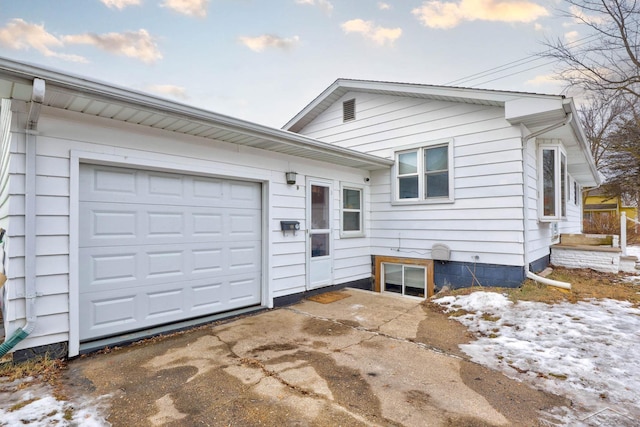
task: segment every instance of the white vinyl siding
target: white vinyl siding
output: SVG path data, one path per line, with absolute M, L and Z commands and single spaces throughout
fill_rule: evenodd
M 455 196 L 455 203 L 422 204 L 392 204 L 392 195 L 396 177 L 391 170 L 372 172 L 370 185 L 371 225 L 370 236 L 373 254 L 428 258 L 433 243 L 446 243 L 451 249 L 452 261 L 471 262 L 477 255 L 480 263 L 522 266 L 524 257 L 521 129 L 506 122 L 503 108 L 483 105 L 468 104 L 368 93 L 346 93 L 342 99 L 358 98 L 358 121 L 342 123 L 341 99 L 299 132 L 323 141 L 388 158 L 394 158 L 396 152 L 404 147 L 423 147 L 426 141 L 451 141 L 452 163 L 455 167 L 451 197 Z
M 78 320 L 77 257 L 77 221 L 78 163 L 89 162 L 131 168 L 149 169 L 172 173 L 183 173 L 263 182 L 264 221 L 263 230 L 265 252 L 263 258 L 265 287 L 262 304 L 267 305 L 275 298 L 305 291 L 305 236 L 303 232 L 283 234 L 280 229 L 280 220 L 300 221 L 301 230 L 306 230 L 304 185 L 286 185 L 284 172 L 292 169 L 334 181 L 332 194 L 334 241 L 334 285 L 370 277 L 371 263 L 368 237 L 340 239 L 340 187 L 339 182 L 362 182 L 369 172 L 230 144 L 74 113 L 43 109 L 38 126 L 36 167 L 37 191 L 36 203 L 37 275 L 36 287 L 40 295 L 37 300 L 38 325 L 34 333 L 15 348 L 20 349 L 70 340 L 71 351 L 77 351 L 77 324 Z M 7 300 L 11 316 L 5 320 L 7 335 L 24 323 L 24 165 L 24 145 L 16 144 L 11 155 L 11 173 L 16 175 L 17 190 L 11 195 L 9 216 L 15 220 L 8 229 L 12 237 L 9 256 L 12 261 L 12 278 L 7 290 Z M 298 183 L 305 183 L 305 175 L 298 175 Z M 25 111 L 24 103 L 13 110 Z

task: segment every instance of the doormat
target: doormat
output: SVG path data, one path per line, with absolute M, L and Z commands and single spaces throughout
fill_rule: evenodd
M 308 300 L 324 304 L 328 304 L 336 301 L 352 296 L 345 292 L 339 292 L 335 291 L 333 292 L 329 292 L 316 295 L 306 298 Z

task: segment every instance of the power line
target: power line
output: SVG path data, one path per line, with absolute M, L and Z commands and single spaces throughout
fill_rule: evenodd
M 464 77 L 445 83 L 445 85 L 461 85 L 504 72 L 508 70 L 523 66 L 527 64 L 541 60 L 545 60 L 545 58 L 537 55 L 529 55 L 529 56 L 495 67 Z M 526 72 L 552 64 L 555 61 L 548 61 L 543 64 L 531 67 L 486 81 L 469 85 L 471 88 L 477 86 Z M 594 34 L 572 41 L 565 46 L 569 47 L 579 47 L 585 44 L 591 39 L 599 36 L 597 34 Z M 552 53 L 552 48 L 541 53 Z

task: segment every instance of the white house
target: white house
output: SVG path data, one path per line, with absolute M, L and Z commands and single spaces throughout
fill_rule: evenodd
M 466 286 L 474 279 L 484 284 L 518 285 L 530 266 L 534 271 L 547 263 L 554 230 L 580 232 L 580 187 L 597 185 L 597 175 L 578 124 L 570 120 L 575 111 L 571 101 L 560 97 L 478 90 L 339 80 L 289 123 L 286 130 L 278 130 L 92 80 L 0 58 L 0 228 L 6 230 L 0 246 L 1 268 L 7 279 L 2 289 L 2 318 L 6 337 L 0 353 L 13 352 L 16 360 L 44 350 L 71 357 L 98 347 L 294 301 L 307 293 L 348 285 L 424 298 L 441 285 Z
M 368 234 L 374 265 L 392 264 L 409 266 L 419 260 L 432 259 L 436 286 L 449 285 L 453 287 L 476 285 L 519 286 L 528 272 L 539 272 L 549 264 L 550 246 L 557 241 L 560 233 L 580 233 L 582 225 L 581 189 L 599 185 L 599 177 L 572 100 L 563 96 L 396 83 L 338 79 L 285 125 L 285 129 L 337 146 L 393 160 L 394 167 L 372 171 L 369 186 Z M 384 288 L 384 270 L 376 269 L 376 286 Z

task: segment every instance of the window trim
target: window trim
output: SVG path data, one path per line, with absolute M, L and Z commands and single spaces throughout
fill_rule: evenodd
M 375 258 L 374 285 L 374 291 L 379 293 L 383 292 L 382 277 L 383 268 L 382 264 L 386 263 L 393 264 L 399 264 L 409 266 L 421 266 L 425 267 L 427 271 L 426 298 L 433 296 L 435 292 L 434 275 L 434 261 L 430 259 L 419 259 L 399 257 L 389 256 L 384 256 L 376 255 Z M 418 298 L 416 297 L 407 297 L 410 298 Z
M 365 237 L 366 233 L 365 232 L 365 185 L 357 184 L 346 182 L 340 182 L 340 237 L 343 238 Z M 344 189 L 352 190 L 356 190 L 360 192 L 360 230 L 355 231 L 353 230 L 344 230 L 344 212 L 354 212 L 359 210 L 345 210 L 344 205 Z
M 410 145 L 398 148 L 394 153 L 395 162 L 392 168 L 391 179 L 392 198 L 391 205 L 397 205 L 424 204 L 431 204 L 452 203 L 455 201 L 454 190 L 454 171 L 453 139 L 445 139 Z M 447 151 L 448 165 L 447 169 L 448 177 L 448 196 L 427 198 L 425 196 L 425 178 L 426 172 L 424 162 L 424 158 L 425 150 L 441 147 L 439 146 L 447 146 Z M 417 174 L 407 174 L 406 176 L 418 175 L 418 198 L 399 199 L 399 184 L 401 175 L 399 175 L 399 155 L 416 151 L 417 159 Z
M 568 167 L 568 157 L 562 145 L 557 143 L 541 143 L 538 147 L 538 220 L 541 222 L 553 222 L 565 219 L 567 218 L 567 206 L 569 202 L 569 197 L 568 184 L 569 180 Z M 554 151 L 554 213 L 551 215 L 545 215 L 544 198 L 545 193 L 544 184 L 544 177 L 543 157 L 546 150 Z

